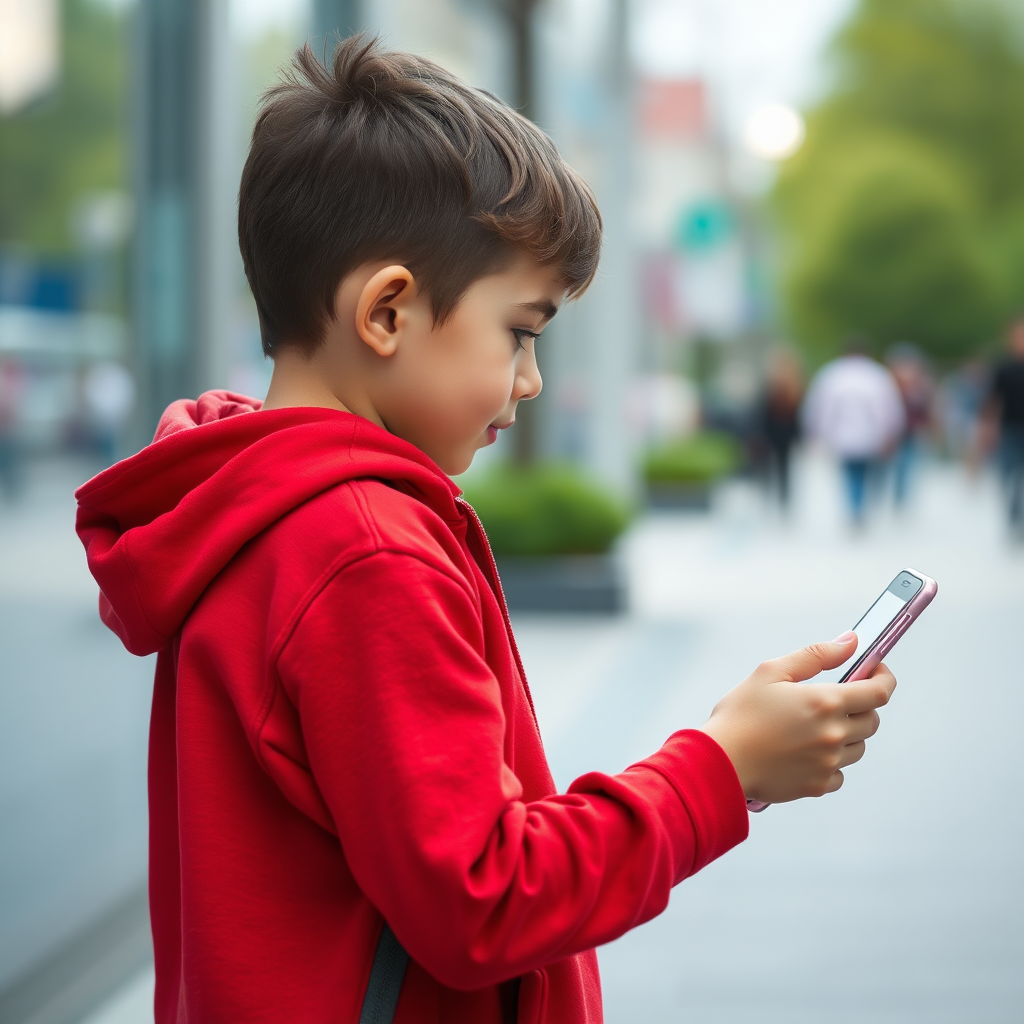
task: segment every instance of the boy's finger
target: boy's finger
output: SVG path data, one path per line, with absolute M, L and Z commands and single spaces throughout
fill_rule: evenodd
M 871 710 L 848 716 L 847 722 L 848 730 L 848 743 L 861 742 L 873 736 L 877 731 L 880 721 L 877 711 Z
M 868 679 L 847 683 L 841 687 L 844 709 L 849 716 L 884 706 L 890 698 L 896 686 L 896 679 L 884 665 L 880 665 Z
M 842 756 L 839 763 L 839 768 L 844 768 L 859 761 L 864 755 L 866 750 L 866 744 L 863 740 L 859 742 L 847 745 L 843 750 Z
M 856 650 L 857 636 L 850 631 L 830 642 L 813 644 L 785 656 L 767 661 L 758 666 L 751 678 L 758 682 L 799 681 L 809 679 L 823 670 L 836 667 L 844 663 Z

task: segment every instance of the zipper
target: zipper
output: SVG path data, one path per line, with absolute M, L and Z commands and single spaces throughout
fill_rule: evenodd
M 487 564 L 484 569 L 489 570 L 492 590 L 498 599 L 506 631 L 536 727 L 539 734 L 539 725 L 530 689 L 512 627 L 505 597 L 493 552 L 479 516 L 469 502 L 460 495 L 455 497 L 455 502 L 467 511 L 469 520 L 473 523 L 477 536 L 482 542 L 482 548 L 487 558 Z

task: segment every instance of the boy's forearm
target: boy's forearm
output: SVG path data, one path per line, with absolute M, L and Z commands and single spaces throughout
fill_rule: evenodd
M 657 754 L 615 776 L 591 772 L 572 783 L 567 793 L 530 802 L 512 801 L 501 810 L 487 835 L 478 839 L 479 851 L 471 854 L 453 816 L 448 834 L 426 837 L 415 824 L 406 832 L 406 842 L 385 848 L 354 849 L 348 832 L 345 836 L 354 873 L 416 961 L 448 987 L 471 990 L 505 980 L 613 940 L 664 911 L 673 887 L 746 837 L 748 818 L 745 800 L 725 753 L 706 735 L 689 731 L 674 735 Z
M 704 731 L 688 729 L 676 733 L 668 739 L 661 749 L 629 770 L 647 769 L 658 772 L 669 782 L 687 813 L 693 828 L 692 859 L 673 884 L 697 872 L 746 838 L 749 828 L 746 799 L 733 765 L 725 751 Z

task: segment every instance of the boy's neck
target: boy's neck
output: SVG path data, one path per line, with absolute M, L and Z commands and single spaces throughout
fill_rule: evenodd
M 316 352 L 311 357 L 296 348 L 286 347 L 279 350 L 274 357 L 274 367 L 270 386 L 262 407 L 265 410 L 298 407 L 326 408 L 355 413 L 381 425 L 376 412 L 368 402 L 358 400 L 358 396 L 345 396 L 346 401 L 332 388 L 329 378 Z

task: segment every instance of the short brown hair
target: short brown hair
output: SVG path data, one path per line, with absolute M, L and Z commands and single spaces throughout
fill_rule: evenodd
M 435 63 L 413 54 L 383 51 L 375 40 L 356 35 L 338 43 L 329 70 L 307 45 L 297 51 L 288 76 L 264 95 L 241 180 L 239 199 L 239 241 L 246 274 L 257 305 L 264 352 L 271 356 L 282 343 L 314 350 L 334 312 L 334 295 L 343 277 L 365 262 L 390 258 L 407 265 L 430 297 L 435 323 L 444 323 L 472 282 L 503 268 L 517 252 L 560 269 L 570 297 L 583 292 L 595 273 L 600 253 L 601 220 L 587 184 L 561 159 L 553 142 L 536 126 L 490 94 L 469 87 Z

